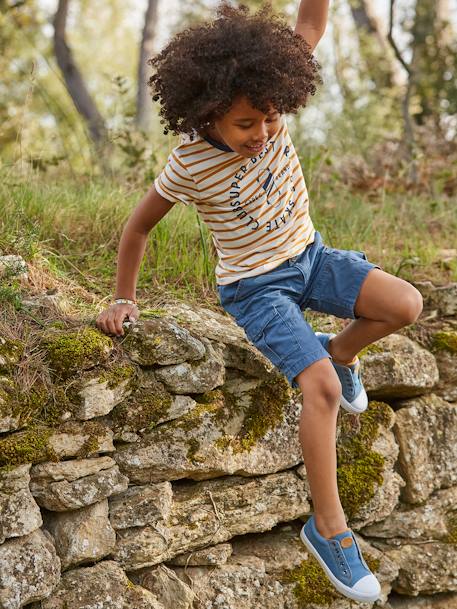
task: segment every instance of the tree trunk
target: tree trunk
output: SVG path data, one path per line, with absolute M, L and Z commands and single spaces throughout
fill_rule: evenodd
M 448 85 L 445 78 L 447 56 L 451 51 L 448 45 L 452 39 L 452 27 L 450 23 L 449 8 L 447 0 L 416 0 L 416 6 L 414 23 L 412 29 L 412 60 L 411 64 L 415 77 L 415 87 L 414 92 L 418 100 L 418 107 L 414 114 L 417 124 L 424 124 L 428 118 L 432 118 L 435 124 L 439 128 L 439 118 L 441 113 L 440 102 L 440 94 Z
M 77 110 L 84 118 L 88 125 L 89 132 L 93 141 L 98 145 L 106 138 L 106 131 L 103 119 L 90 95 L 70 49 L 66 42 L 66 25 L 68 10 L 69 0 L 59 0 L 57 10 L 54 19 L 54 50 L 57 62 L 63 74 L 67 89 Z
M 148 0 L 148 5 L 146 11 L 139 58 L 138 71 L 137 109 L 135 122 L 140 129 L 147 131 L 150 126 L 152 110 L 152 104 L 147 85 L 151 71 L 146 61 L 153 55 L 153 47 L 157 21 L 159 0 Z
M 380 21 L 375 13 L 372 0 L 349 0 L 352 16 L 355 24 L 359 42 L 360 53 L 365 64 L 369 75 L 378 88 L 388 88 L 401 83 L 401 75 L 397 66 L 391 54 L 387 40 Z

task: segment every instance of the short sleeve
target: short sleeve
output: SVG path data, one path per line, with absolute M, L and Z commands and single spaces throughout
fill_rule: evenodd
M 195 182 L 184 164 L 174 149 L 168 158 L 166 166 L 154 181 L 154 186 L 159 194 L 171 202 L 179 201 L 187 205 L 199 200 L 199 194 Z

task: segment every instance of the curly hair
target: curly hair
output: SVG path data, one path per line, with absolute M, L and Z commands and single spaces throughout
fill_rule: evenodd
M 250 14 L 248 7 L 244 5 L 233 7 L 225 0 L 218 6 L 215 19 L 188 28 L 174 36 L 164 49 L 147 61 L 153 68 L 153 74 L 148 82 L 154 101 L 160 101 L 161 124 L 165 124 L 164 133 L 172 131 L 174 135 L 183 133 L 193 137 L 193 132 L 199 132 L 229 111 L 234 99 L 240 95 L 246 96 L 253 107 L 266 114 L 270 111 L 270 104 L 280 113 L 296 113 L 316 91 L 316 83 L 321 81 L 318 72 L 320 67 L 310 52 L 310 48 L 301 35 L 295 33 L 282 16 L 273 13 L 271 3 L 267 3 L 254 14 Z

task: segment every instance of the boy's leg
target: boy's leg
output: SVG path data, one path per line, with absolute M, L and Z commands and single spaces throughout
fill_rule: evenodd
M 336 473 L 336 425 L 341 393 L 341 384 L 329 359 L 325 358 L 317 361 L 297 375 L 296 380 L 301 390 L 303 398 L 303 404 L 300 421 L 300 441 L 310 489 L 317 528 L 324 537 L 330 537 L 348 528 L 339 497 Z
M 402 279 L 389 274 L 375 267 L 367 275 L 362 285 L 354 307 L 354 311 L 357 318 L 351 322 L 329 342 L 329 352 L 336 363 L 349 363 L 361 349 L 381 338 L 390 334 L 403 327 L 415 322 L 422 311 L 422 297 L 419 291 L 410 284 Z

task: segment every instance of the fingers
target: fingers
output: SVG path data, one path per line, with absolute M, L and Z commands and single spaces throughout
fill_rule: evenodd
M 136 321 L 138 317 L 139 313 L 136 306 L 121 304 L 123 305 L 112 305 L 98 316 L 96 322 L 97 327 L 105 333 L 111 335 L 120 336 L 124 336 L 123 323 L 127 317 L 132 321 Z

